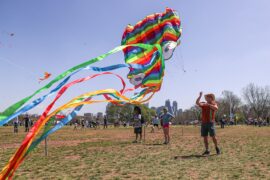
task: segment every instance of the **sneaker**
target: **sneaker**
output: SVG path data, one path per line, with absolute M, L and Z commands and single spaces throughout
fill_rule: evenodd
M 208 150 L 207 150 L 201 155 L 205 156 L 203 155 L 210 155 L 210 151 Z
M 217 155 L 221 154 L 220 150 L 217 146 L 216 148 L 216 151 Z
M 166 141 L 163 143 L 164 145 L 168 144 Z
M 131 143 L 137 143 L 137 140 L 136 140 Z

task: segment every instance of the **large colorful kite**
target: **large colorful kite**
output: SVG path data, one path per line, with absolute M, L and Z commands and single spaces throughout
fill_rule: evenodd
M 102 102 L 108 102 L 116 104 L 120 106 L 126 103 L 139 104 L 149 101 L 155 93 L 159 91 L 161 87 L 164 74 L 165 66 L 164 60 L 168 60 L 172 57 L 174 49 L 180 44 L 181 28 L 180 18 L 174 10 L 167 8 L 164 13 L 158 13 L 150 15 L 140 21 L 134 26 L 128 25 L 125 30 L 122 38 L 121 45 L 115 48 L 107 53 L 80 64 L 64 72 L 51 81 L 46 85 L 8 108 L 0 115 L 0 127 L 22 114 L 27 112 L 40 104 L 49 96 L 56 94 L 55 98 L 46 108 L 40 117 L 35 123 L 26 136 L 19 148 L 9 161 L 0 174 L 0 179 L 12 178 L 15 171 L 23 161 L 28 154 L 43 140 L 49 135 L 61 128 L 75 117 L 84 105 Z M 74 98 L 67 103 L 57 108 L 51 112 L 57 100 L 71 87 L 78 84 L 100 76 L 114 76 L 122 82 L 122 87 L 120 90 L 110 89 L 106 89 L 85 93 Z M 123 50 L 125 58 L 125 64 L 120 64 L 104 67 L 98 67 L 90 66 L 94 63 L 102 60 L 108 56 Z M 131 88 L 126 88 L 126 84 L 123 77 L 113 73 L 109 72 L 120 68 L 129 68 L 128 78 L 133 87 Z M 69 82 L 70 78 L 81 71 L 93 71 L 98 73 Z M 50 89 L 53 85 L 61 81 L 56 87 L 52 89 L 46 94 L 34 100 L 30 104 L 25 104 L 35 96 L 44 91 Z M 133 91 L 140 88 L 140 92 L 130 98 L 125 95 L 127 91 Z M 74 108 L 68 115 L 58 119 L 59 114 L 63 111 L 70 108 Z M 56 117 L 60 122 L 54 126 L 52 123 Z M 94 100 L 98 96 L 103 96 L 105 100 Z M 45 126 L 42 133 L 39 131 Z M 38 138 L 39 132 L 41 134 Z

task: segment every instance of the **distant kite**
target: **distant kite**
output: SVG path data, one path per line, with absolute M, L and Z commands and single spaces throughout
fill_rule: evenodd
M 39 78 L 39 83 L 49 78 L 50 78 L 51 74 L 47 72 L 46 73 L 45 71 L 44 76 L 43 78 Z
M 7 47 L 12 48 L 12 44 L 4 41 L 9 41 L 9 39 L 3 40 L 1 39 L 0 43 L 0 47 Z M 10 39 L 12 36 L 12 39 L 14 35 L 15 37 L 15 33 L 8 32 L 4 31 L 2 31 L 1 33 L 1 37 L 2 35 L 5 36 L 10 36 Z

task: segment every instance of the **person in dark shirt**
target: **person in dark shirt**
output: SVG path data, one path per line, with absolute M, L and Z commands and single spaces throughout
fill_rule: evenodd
M 18 133 L 19 120 L 18 116 L 14 121 L 13 123 L 14 127 L 14 133 Z
M 30 122 L 29 115 L 27 114 L 24 119 L 25 132 L 29 132 Z
M 225 126 L 225 121 L 226 121 L 225 117 L 223 118 L 221 118 L 220 123 L 222 130 Z
M 104 129 L 107 128 L 108 128 L 107 122 L 107 118 L 105 114 L 104 119 Z
M 133 142 L 133 143 L 137 143 L 138 141 L 138 136 L 140 136 L 139 141 L 140 143 L 142 139 L 142 127 L 144 123 L 144 119 L 143 121 L 141 110 L 140 107 L 136 106 L 134 108 L 133 122 L 134 130 L 135 135 L 136 133 L 136 138 Z

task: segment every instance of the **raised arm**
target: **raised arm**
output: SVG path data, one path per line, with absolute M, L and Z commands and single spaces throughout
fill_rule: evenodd
M 200 101 L 203 93 L 201 91 L 199 95 L 199 96 L 196 101 L 196 105 L 201 106 L 202 106 L 202 103 Z

